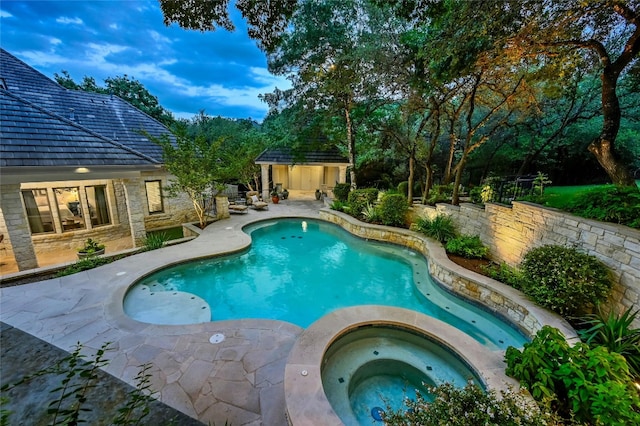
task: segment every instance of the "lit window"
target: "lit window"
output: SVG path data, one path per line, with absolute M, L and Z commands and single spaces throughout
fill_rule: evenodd
M 47 195 L 46 189 L 34 189 L 30 190 L 21 190 L 30 228 L 32 234 L 45 233 L 54 231 L 53 220 Z
M 85 228 L 85 222 L 83 218 L 82 204 L 80 203 L 78 187 L 66 187 L 64 188 L 55 188 L 54 192 L 56 199 L 59 216 L 63 231 L 71 231 Z
M 95 186 L 90 186 L 86 187 L 86 191 L 87 199 L 92 226 L 96 227 L 110 224 L 109 207 L 107 199 L 107 194 L 106 185 L 99 185 Z
M 155 181 L 146 181 L 145 183 L 148 205 L 149 213 L 162 213 L 164 210 L 162 196 L 161 180 L 157 180 Z

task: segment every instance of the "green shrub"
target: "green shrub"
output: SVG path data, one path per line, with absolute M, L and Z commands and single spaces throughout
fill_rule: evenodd
M 640 329 L 631 327 L 640 310 L 632 312 L 632 308 L 628 309 L 619 316 L 612 311 L 607 315 L 603 313 L 599 304 L 596 313 L 587 315 L 581 319 L 580 325 L 584 328 L 578 332 L 582 340 L 591 347 L 602 346 L 606 347 L 610 352 L 614 352 L 623 356 L 626 360 L 631 374 L 636 378 L 640 378 Z
M 523 278 L 521 273 L 518 269 L 514 268 L 503 262 L 499 263 L 501 264 L 492 263 L 486 266 L 481 266 L 481 268 L 485 274 L 491 278 L 506 284 L 521 291 Z
M 381 198 L 379 206 L 380 216 L 382 224 L 390 226 L 403 227 L 406 225 L 406 217 L 408 210 L 408 200 L 404 195 L 400 194 L 385 193 Z
M 164 233 L 148 233 L 143 242 L 144 251 L 148 251 L 158 249 L 163 247 L 165 243 L 170 238 Z
M 447 252 L 467 258 L 471 259 L 476 258 L 485 258 L 489 251 L 488 247 L 484 246 L 479 236 L 462 235 L 447 241 L 445 248 Z
M 456 237 L 456 232 L 454 223 L 450 216 L 442 214 L 440 214 L 431 219 L 424 217 L 419 217 L 416 222 L 411 225 L 411 229 L 415 230 L 435 239 L 444 244 L 448 241 Z
M 112 262 L 117 259 L 113 258 L 109 258 L 93 256 L 80 259 L 71 265 L 60 271 L 56 273 L 55 277 L 60 277 L 74 274 L 83 271 L 92 269 Z
M 612 287 L 612 281 L 607 267 L 594 256 L 579 252 L 578 249 L 552 245 L 545 245 L 531 250 L 526 253 L 520 266 L 523 276 L 523 291 L 533 298 L 535 302 L 558 313 L 567 318 L 587 312 L 594 305 L 607 299 Z
M 427 204 L 432 205 L 443 202 L 450 203 L 453 193 L 453 184 L 448 185 L 435 185 L 430 191 L 426 201 Z
M 568 210 L 576 215 L 587 218 L 603 221 L 621 224 L 636 228 L 640 228 L 640 192 L 637 187 L 604 186 L 592 189 L 578 194 L 568 208 Z
M 397 185 L 397 189 L 398 193 L 402 194 L 405 196 L 409 195 L 408 194 L 408 181 L 405 181 L 401 182 Z
M 362 212 L 362 216 L 365 221 L 369 223 L 380 223 L 382 218 L 381 212 L 378 206 L 370 204 L 367 204 Z
M 415 400 L 405 399 L 406 408 L 395 411 L 388 407 L 383 416 L 384 424 L 390 426 L 435 425 L 460 426 L 499 425 L 544 426 L 552 423 L 552 414 L 540 411 L 534 402 L 528 399 L 524 395 L 510 391 L 503 391 L 499 394 L 494 390 L 486 392 L 473 383 L 469 383 L 463 388 L 457 388 L 450 383 L 445 383 L 436 387 L 428 388 L 434 400 L 429 402 L 417 391 Z
M 330 208 L 337 211 L 341 211 L 341 212 L 345 210 L 346 205 L 347 204 L 342 201 L 336 199 L 334 200 L 333 200 L 330 206 Z
M 471 188 L 469 193 L 470 197 L 472 203 L 477 204 L 482 204 L 484 203 L 482 195 L 483 188 L 481 186 L 477 186 L 472 188 Z
M 559 330 L 549 326 L 544 326 L 530 343 L 525 343 L 522 351 L 510 346 L 506 352 L 507 374 L 519 380 L 541 404 L 553 407 L 564 418 L 596 425 L 621 425 L 640 424 L 640 397 L 633 384 L 625 359 L 617 353 L 611 353 L 604 347 L 591 348 L 582 342 L 571 347 Z
M 348 203 L 353 216 L 358 218 L 362 218 L 362 213 L 368 204 L 374 204 L 377 200 L 378 194 L 378 190 L 374 188 L 368 188 L 366 189 L 358 189 L 350 192 L 348 196 Z
M 334 186 L 333 192 L 335 199 L 342 202 L 346 202 L 348 199 L 349 194 L 351 190 L 351 185 L 347 183 L 336 183 L 335 188 Z

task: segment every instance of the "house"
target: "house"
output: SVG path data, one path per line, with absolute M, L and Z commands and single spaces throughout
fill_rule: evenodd
M 265 150 L 256 158 L 255 163 L 260 165 L 262 182 L 272 182 L 272 187 L 282 186 L 283 189 L 310 191 L 318 189 L 324 192 L 331 191 L 336 183 L 345 183 L 348 164 L 348 159 L 334 146 L 327 147 L 326 144 L 315 143 L 308 143 L 299 149 L 281 148 L 270 148 Z M 265 200 L 269 197 L 269 190 L 268 185 L 263 185 L 263 191 L 262 195 Z
M 147 230 L 172 226 L 195 219 L 192 206 L 186 198 L 165 198 L 162 191 L 170 176 L 163 168 L 161 148 L 143 135 L 142 130 L 155 137 L 171 133 L 161 123 L 116 96 L 66 89 L 4 50 L 0 48 L 0 231 L 2 264 L 15 264 L 20 271 L 40 266 L 38 258 L 47 253 L 78 248 L 89 237 L 105 242 L 109 253 L 109 240 L 130 239 L 130 248 L 139 245 L 146 235 Z

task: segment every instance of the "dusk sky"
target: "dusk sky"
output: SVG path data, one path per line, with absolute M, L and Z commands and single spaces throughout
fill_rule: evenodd
M 148 91 L 159 99 L 160 104 L 179 118 L 190 118 L 202 109 L 209 115 L 236 118 L 252 118 L 260 122 L 267 113 L 268 106 L 257 98 L 259 94 L 271 92 L 275 86 L 283 90 L 291 86 L 285 78 L 269 75 L 265 55 L 247 35 L 245 25 L 238 11 L 234 7 L 232 17 L 237 29 L 233 34 L 222 29 L 205 33 L 185 30 L 174 24 L 170 27 L 164 26 L 162 13 L 157 0 L 141 0 L 25 1 L 1 0 L 0 5 L 0 45 L 7 51 L 50 78 L 65 69 L 78 84 L 84 76 L 94 77 L 98 86 L 104 86 L 104 78 L 127 75 L 140 81 Z

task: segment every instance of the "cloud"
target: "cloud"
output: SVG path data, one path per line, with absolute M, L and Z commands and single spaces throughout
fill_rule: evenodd
M 151 30 L 150 29 L 149 33 L 151 37 L 154 41 L 169 44 L 171 43 L 171 40 L 167 37 L 163 36 L 159 33 L 157 31 Z
M 60 39 L 53 37 L 52 36 L 49 40 L 49 42 L 53 45 L 58 45 L 62 44 L 62 41 Z
M 14 16 L 10 13 L 0 9 L 0 18 L 7 18 L 12 17 Z
M 62 24 L 74 24 L 81 25 L 83 24 L 83 20 L 77 17 L 73 18 L 65 17 L 60 17 L 56 19 L 56 22 Z
M 119 26 L 117 23 L 113 23 L 109 25 L 109 28 L 115 30 L 119 30 L 120 27 Z

